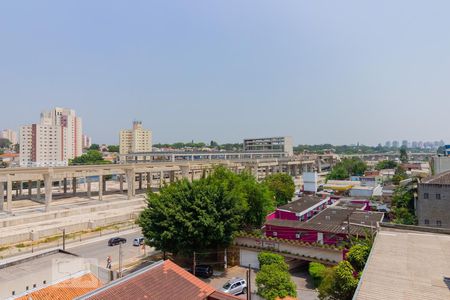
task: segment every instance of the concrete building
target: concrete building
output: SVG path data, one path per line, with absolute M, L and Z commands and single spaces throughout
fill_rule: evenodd
M 0 132 L 0 138 L 8 139 L 13 145 L 17 144 L 18 142 L 17 132 L 14 131 L 10 129 L 5 129 Z
M 418 185 L 418 196 L 416 210 L 419 226 L 441 227 L 446 228 L 450 228 L 450 171 L 428 178 Z
M 450 171 L 450 156 L 435 156 L 433 157 L 432 158 L 432 163 L 434 171 L 434 174 L 440 174 L 447 171 Z
M 138 121 L 133 121 L 133 128 L 130 130 L 121 130 L 119 140 L 120 150 L 120 154 L 151 152 L 152 150 L 152 134 L 151 130 L 142 128 L 142 122 Z
M 83 149 L 87 149 L 91 147 L 92 143 L 92 138 L 86 135 L 83 135 L 82 138 L 82 147 Z
M 262 138 L 248 139 L 244 139 L 244 144 L 243 142 L 245 152 L 283 152 L 288 154 L 288 156 L 293 156 L 293 144 L 292 137 L 276 137 Z
M 66 166 L 69 160 L 82 155 L 82 123 L 81 118 L 77 117 L 74 110 L 60 108 L 56 108 L 51 111 L 41 113 L 41 123 L 21 126 L 20 131 L 20 166 L 26 167 Z

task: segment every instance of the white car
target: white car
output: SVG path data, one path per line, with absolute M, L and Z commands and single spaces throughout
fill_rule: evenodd
M 231 279 L 222 287 L 221 291 L 224 293 L 233 295 L 246 294 L 247 292 L 247 284 L 245 279 L 240 278 L 236 277 Z

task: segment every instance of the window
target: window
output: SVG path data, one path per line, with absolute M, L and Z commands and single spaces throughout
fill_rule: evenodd
M 441 194 L 436 194 L 436 199 L 439 200 L 441 199 Z
M 277 237 L 277 232 L 275 231 L 271 234 L 275 237 Z
M 427 219 L 425 219 L 424 222 L 425 225 L 429 225 L 429 220 Z
M 423 199 L 429 199 L 429 194 L 428 193 L 424 193 L 423 197 L 425 198 Z
M 436 226 L 441 227 L 442 225 L 442 224 L 441 220 L 437 220 L 436 222 Z

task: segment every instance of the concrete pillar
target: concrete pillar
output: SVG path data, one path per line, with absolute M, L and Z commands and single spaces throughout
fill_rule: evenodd
M 103 200 L 103 190 L 104 178 L 103 180 L 104 176 L 102 175 L 100 175 L 98 181 L 98 196 L 100 201 Z
M 23 183 L 21 180 L 19 183 L 19 195 L 22 195 L 23 193 Z
M 4 209 L 4 183 L 2 182 L 0 182 L 0 211 L 3 211 Z
M 131 199 L 135 194 L 134 189 L 135 183 L 134 185 L 135 177 L 135 172 L 132 170 L 127 170 L 126 173 L 127 189 L 127 195 L 128 199 Z
M 143 178 L 142 173 L 139 173 L 139 185 L 138 189 L 141 190 L 142 190 L 142 186 Z
M 121 173 L 119 176 L 119 188 L 121 193 L 123 193 L 123 176 Z
M 88 177 L 86 177 L 87 189 L 87 197 L 90 198 L 91 198 L 91 179 Z
M 74 177 L 72 179 L 72 187 L 73 195 L 75 195 L 77 191 L 77 179 L 78 178 Z
M 169 175 L 170 177 L 170 183 L 171 183 L 175 182 L 175 171 L 170 171 Z
M 37 186 L 36 184 L 37 190 L 37 194 L 36 198 L 39 202 L 41 194 L 41 180 L 37 180 Z
M 7 211 L 11 213 L 12 211 L 12 188 L 13 182 L 9 179 L 8 178 L 7 185 Z
M 63 193 L 66 194 L 67 194 L 67 180 L 66 176 L 63 180 Z
M 160 188 L 163 186 L 164 182 L 164 173 L 162 170 L 160 173 Z
M 28 194 L 30 197 L 31 199 L 32 191 L 32 183 L 33 183 L 30 179 L 28 182 Z
M 103 189 L 103 193 L 105 194 L 107 190 L 107 180 L 106 176 L 103 176 L 103 186 L 102 184 Z
M 45 211 L 49 211 L 52 200 L 52 187 L 53 183 L 52 174 L 44 174 L 44 178 L 45 194 Z
M 146 175 L 147 183 L 147 190 L 150 190 L 152 185 L 152 174 L 149 172 L 148 171 Z

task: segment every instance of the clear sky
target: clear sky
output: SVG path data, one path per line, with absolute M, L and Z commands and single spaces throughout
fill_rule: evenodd
M 212 0 L 128 1 L 98 0 L 40 1 L 0 1 L 0 128 L 15 128 L 38 120 L 40 112 L 56 106 L 74 108 L 83 119 L 85 132 L 93 137 L 96 143 L 118 143 L 118 130 L 130 127 L 135 118 L 154 131 L 154 142 L 199 141 L 237 142 L 246 137 L 292 135 L 295 143 L 357 143 L 374 144 L 394 139 L 450 141 L 449 119 L 450 115 L 450 0 L 421 1 L 407 0 L 348 1 Z

